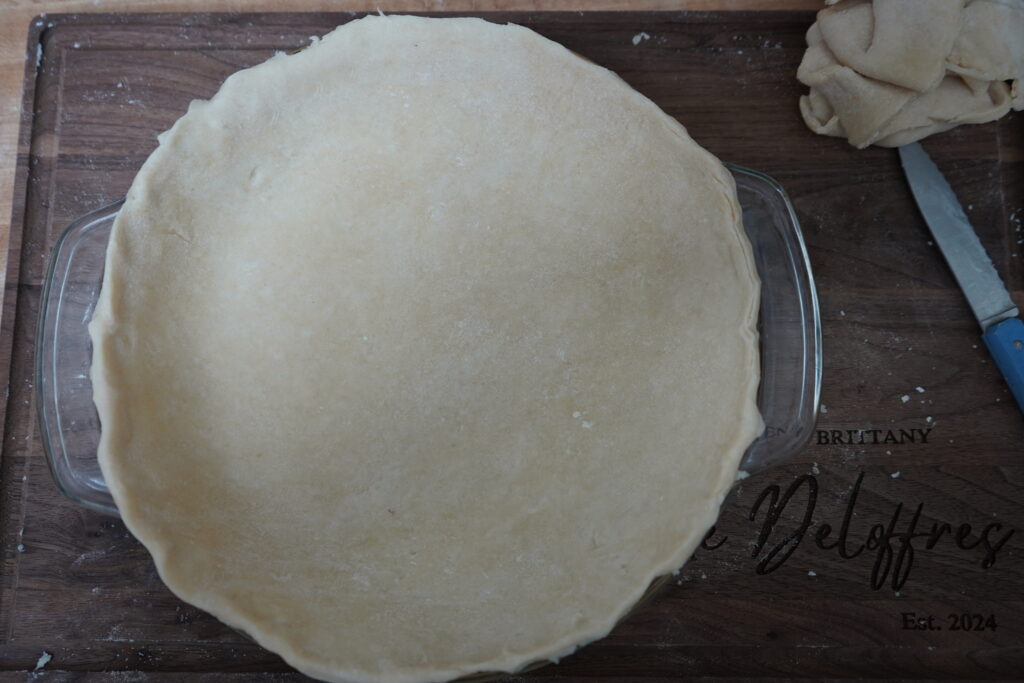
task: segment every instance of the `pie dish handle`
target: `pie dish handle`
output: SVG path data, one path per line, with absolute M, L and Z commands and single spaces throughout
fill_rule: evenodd
M 69 499 L 103 513 L 117 515 L 117 509 L 96 460 L 101 425 L 93 402 L 90 370 L 92 351 L 88 325 L 99 296 L 109 235 L 118 212 L 123 204 L 122 200 L 85 215 L 72 223 L 56 241 L 44 281 L 37 325 L 35 356 L 35 378 L 37 413 L 45 458 L 56 486 Z
M 766 429 L 748 448 L 741 461 L 740 472 L 752 475 L 788 460 L 806 445 L 814 432 L 820 401 L 822 364 L 820 311 L 809 256 L 793 205 L 780 184 L 765 174 L 727 162 L 727 167 L 734 177 L 743 214 L 744 229 L 750 240 L 761 281 L 761 303 L 758 328 L 760 346 L 761 376 L 757 400 Z

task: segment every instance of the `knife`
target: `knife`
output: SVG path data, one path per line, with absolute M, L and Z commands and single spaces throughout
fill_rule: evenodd
M 920 144 L 914 143 L 899 147 L 899 153 L 905 174 L 916 202 L 983 331 L 982 337 L 1022 411 L 1024 411 L 1024 323 L 1017 317 L 1019 312 L 985 251 L 950 185 Z

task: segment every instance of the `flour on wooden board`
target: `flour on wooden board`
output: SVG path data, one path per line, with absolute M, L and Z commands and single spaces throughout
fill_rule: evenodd
M 44 650 L 37 661 L 35 666 L 34 671 L 38 671 L 44 668 L 52 659 L 52 654 Z

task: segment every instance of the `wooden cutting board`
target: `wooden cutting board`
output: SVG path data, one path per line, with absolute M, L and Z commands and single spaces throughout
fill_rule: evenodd
M 796 460 L 742 482 L 727 499 L 715 535 L 662 594 L 597 644 L 525 678 L 620 679 L 856 677 L 869 678 L 1010 678 L 1024 673 L 1024 420 L 982 346 L 976 324 L 913 204 L 893 150 L 860 150 L 806 131 L 796 107 L 801 88 L 794 78 L 811 13 L 628 13 L 487 14 L 490 19 L 524 24 L 617 73 L 685 124 L 695 139 L 720 157 L 769 173 L 787 187 L 803 226 L 818 284 L 824 325 L 824 400 L 817 437 Z M 88 680 L 299 680 L 279 658 L 175 597 L 163 586 L 148 555 L 119 521 L 78 507 L 60 496 L 49 477 L 40 444 L 31 369 L 40 286 L 47 257 L 62 228 L 78 216 L 121 197 L 162 131 L 184 112 L 190 99 L 210 97 L 230 73 L 307 43 L 353 15 L 319 14 L 245 14 L 237 15 L 60 15 L 42 19 L 30 29 L 25 93 L 0 362 L 8 387 L 0 475 L 0 680 L 21 680 L 50 654 L 42 672 L 67 671 L 48 680 L 79 680 L 80 672 L 106 672 Z M 989 252 L 1021 304 L 1024 201 L 1024 127 L 1019 113 L 997 123 L 966 127 L 928 140 L 926 145 L 956 189 Z

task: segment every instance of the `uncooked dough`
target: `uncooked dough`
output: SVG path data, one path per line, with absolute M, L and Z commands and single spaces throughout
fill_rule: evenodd
M 805 123 L 816 133 L 847 138 L 853 146 L 899 146 L 965 123 L 983 123 L 1000 118 L 1012 109 L 1024 110 L 1024 0 L 961 0 L 830 0 L 807 34 L 808 49 L 798 71 L 798 79 L 811 89 L 799 102 Z
M 151 552 L 162 577 L 174 593 L 246 632 L 308 675 L 336 681 L 439 680 L 483 670 L 512 671 L 533 660 L 557 657 L 606 634 L 656 577 L 681 566 L 713 522 L 746 448 L 762 427 L 756 407 L 758 280 L 729 173 L 670 117 L 611 73 L 524 28 L 468 19 L 372 17 L 349 23 L 297 55 L 282 55 L 231 76 L 212 100 L 193 103 L 141 169 L 113 229 L 101 298 L 92 323 L 95 399 L 103 425 L 99 460 L 124 521 Z

